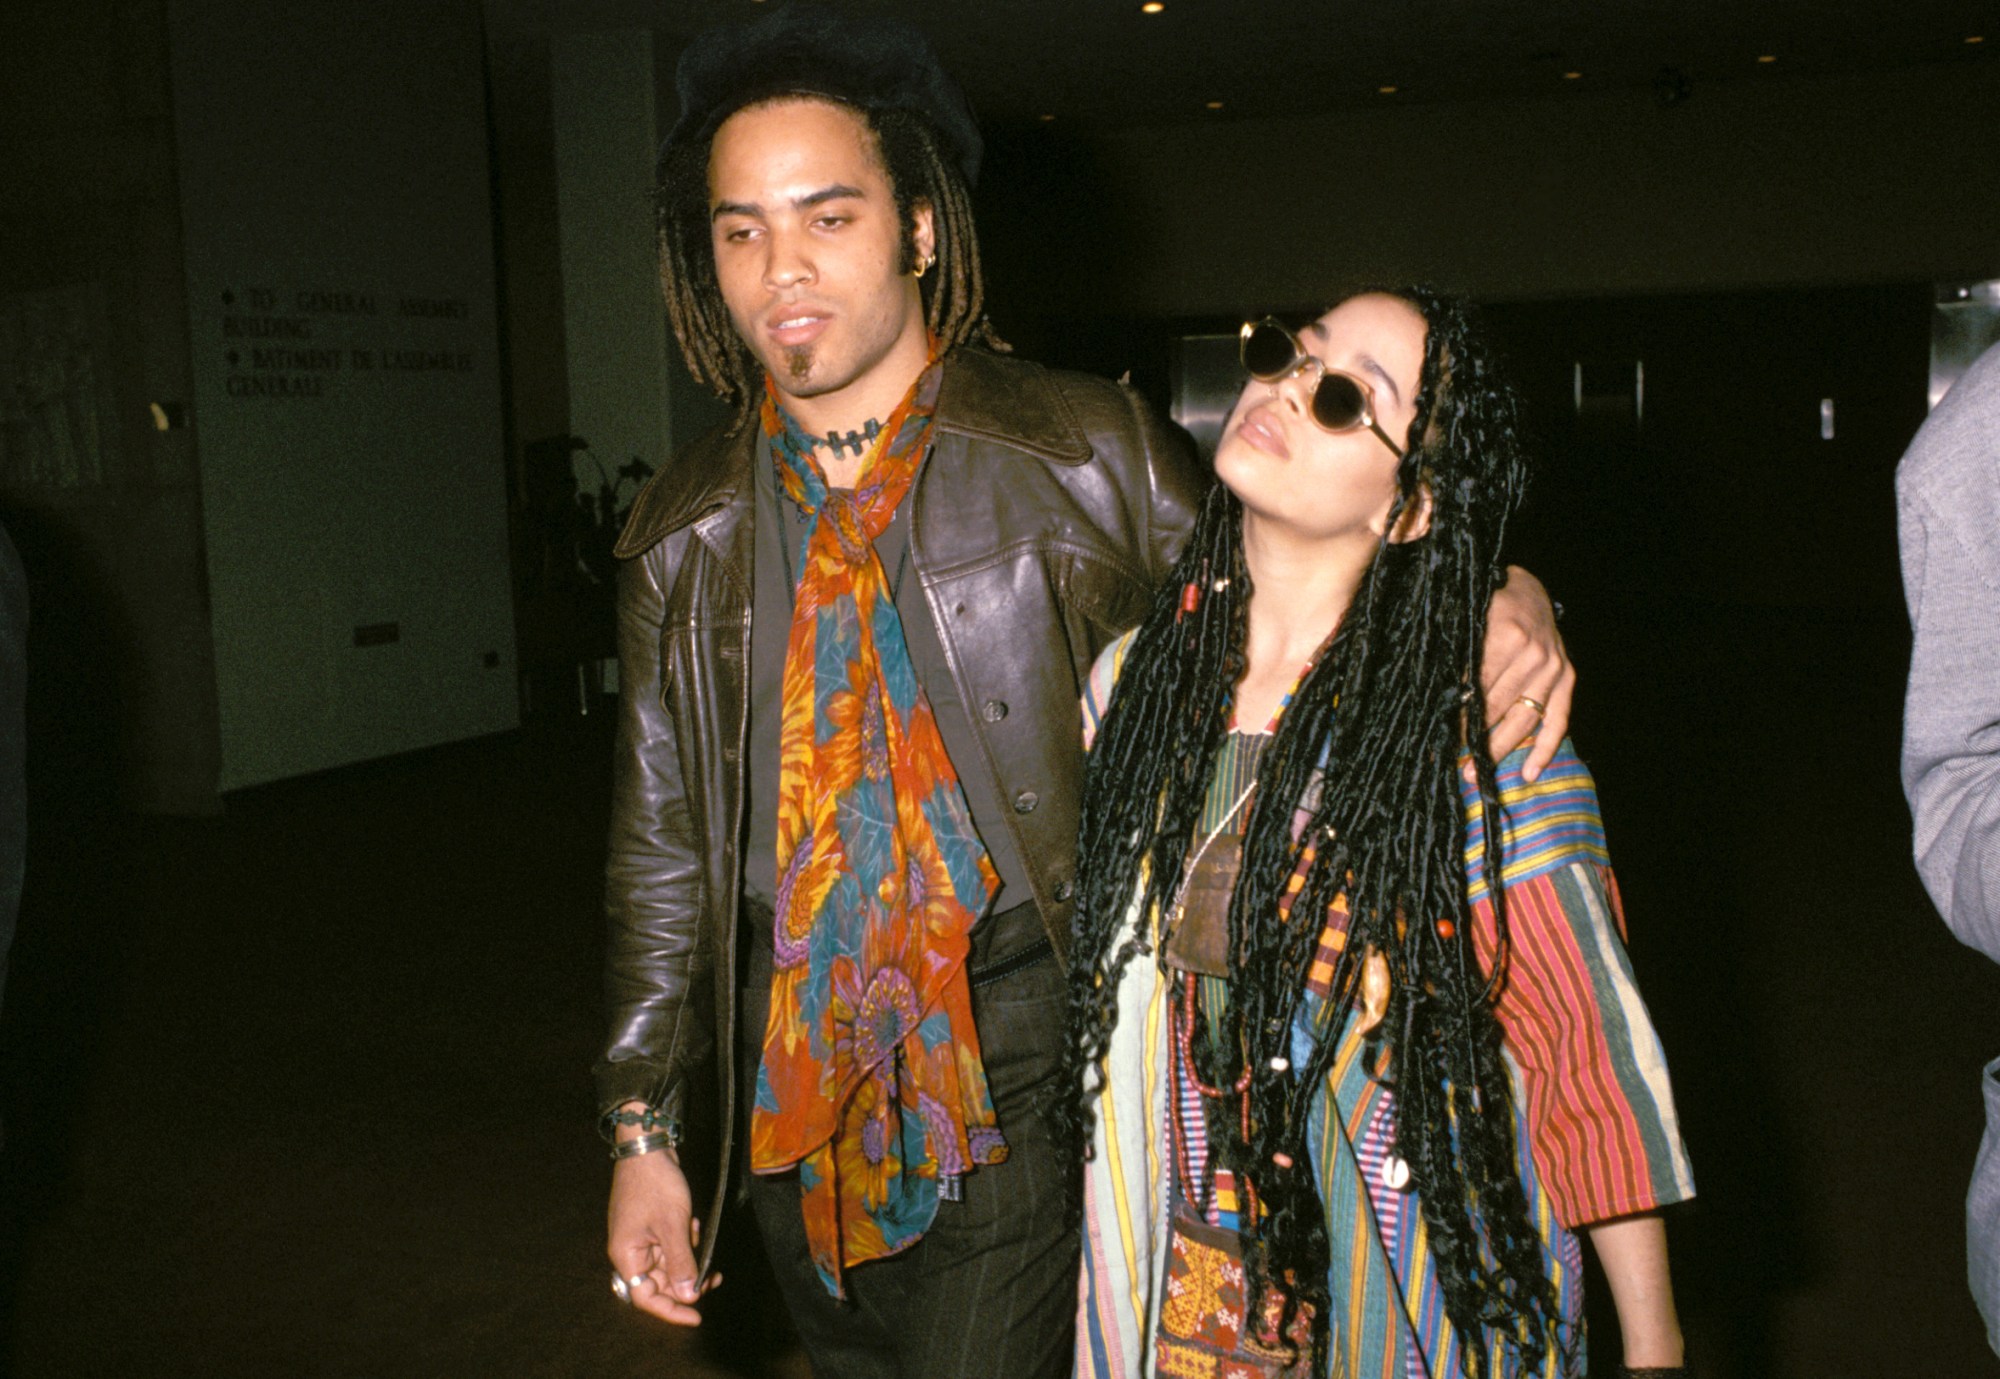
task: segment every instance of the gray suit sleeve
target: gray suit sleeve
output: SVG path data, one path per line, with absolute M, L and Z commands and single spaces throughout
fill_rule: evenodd
M 1901 777 L 1914 814 L 1916 863 L 1927 889 L 1954 933 L 1965 943 L 2000 961 L 2000 529 L 1993 524 L 2000 511 L 2000 354 L 1989 354 L 1955 389 L 1917 438 L 1898 473 L 1899 535 L 1906 593 L 1914 634 L 1904 727 Z

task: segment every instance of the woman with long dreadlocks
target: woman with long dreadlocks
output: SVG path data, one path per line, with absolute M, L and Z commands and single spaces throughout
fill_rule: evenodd
M 1488 755 L 1477 668 L 1489 595 L 1502 576 L 1502 539 L 1526 477 L 1513 403 L 1461 304 L 1419 290 L 1353 296 L 1295 335 L 1271 320 L 1244 328 L 1244 361 L 1252 376 L 1223 431 L 1212 491 L 1186 550 L 1143 625 L 1108 649 L 1092 676 L 1084 717 L 1094 739 L 1083 807 L 1077 931 L 1071 957 L 1069 1133 L 1087 1157 L 1077 1372 L 1092 1375 L 1340 1375 L 1352 1379 L 1579 1374 L 1583 1367 L 1578 1229 L 1589 1235 L 1611 1284 L 1631 1373 L 1678 1373 L 1682 1358 L 1658 1208 L 1693 1194 L 1661 1051 L 1631 976 L 1591 778 L 1568 747 L 1530 784 L 1519 752 L 1496 765 Z

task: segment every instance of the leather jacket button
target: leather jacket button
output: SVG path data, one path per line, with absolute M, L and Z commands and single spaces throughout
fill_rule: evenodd
M 1014 798 L 1013 805 L 1016 813 L 1025 815 L 1031 813 L 1037 808 L 1039 801 L 1038 795 L 1032 791 L 1022 791 Z
M 982 716 L 988 723 L 998 723 L 1008 715 L 1008 706 L 1005 702 L 997 700 L 988 700 L 982 707 Z
M 1074 892 L 1073 883 L 1066 880 L 1057 884 L 1053 891 L 1053 898 L 1059 903 L 1070 900 Z

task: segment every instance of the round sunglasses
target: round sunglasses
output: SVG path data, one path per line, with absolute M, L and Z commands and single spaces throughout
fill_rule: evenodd
M 1309 414 L 1316 425 L 1329 432 L 1340 433 L 1366 426 L 1400 459 L 1406 452 L 1377 424 L 1372 387 L 1362 379 L 1328 366 L 1304 349 L 1294 332 L 1270 317 L 1242 324 L 1238 349 L 1244 369 L 1260 382 L 1276 383 L 1307 369 L 1316 369 L 1319 376 L 1310 398 Z

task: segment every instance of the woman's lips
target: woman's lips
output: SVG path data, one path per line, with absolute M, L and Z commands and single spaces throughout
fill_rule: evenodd
M 1270 416 L 1267 409 L 1259 408 L 1246 415 L 1237 430 L 1238 438 L 1252 447 L 1280 459 L 1290 459 L 1290 451 L 1283 434 Z

